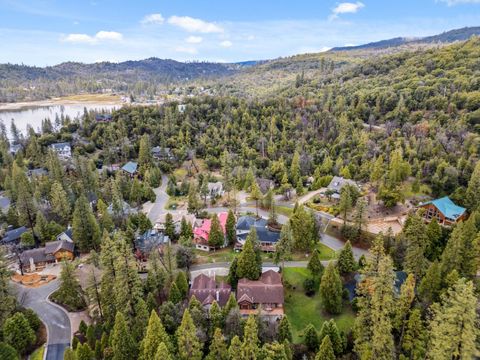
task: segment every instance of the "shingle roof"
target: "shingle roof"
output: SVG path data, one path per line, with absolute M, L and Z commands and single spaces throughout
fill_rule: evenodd
M 449 197 L 445 196 L 445 197 L 437 199 L 420 204 L 420 206 L 429 205 L 427 204 L 432 204 L 446 217 L 450 219 L 456 220 L 465 213 L 466 209 L 455 204 Z
M 341 189 L 346 185 L 349 184 L 347 185 L 357 186 L 356 182 L 352 180 L 343 178 L 343 177 L 334 176 L 327 188 L 338 193 L 340 193 Z
M 244 301 L 248 301 L 255 304 L 284 304 L 284 292 L 280 274 L 272 270 L 269 270 L 262 274 L 259 280 L 255 281 L 245 279 L 240 279 L 237 286 L 237 302 Z
M 280 232 L 272 231 L 268 229 L 267 224 L 267 220 L 262 218 L 259 219 L 251 216 L 244 216 L 238 219 L 236 227 L 237 231 L 250 231 L 251 227 L 255 227 L 258 239 L 262 243 L 275 243 L 279 241 L 280 236 Z M 245 233 L 237 235 L 238 239 L 244 242 L 248 235 L 248 233 Z
M 20 239 L 21 235 L 27 231 L 27 228 L 24 226 L 18 228 L 7 231 L 4 236 L 1 242 L 6 243 L 7 243 L 13 242 Z
M 122 167 L 122 171 L 123 170 L 131 174 L 135 174 L 137 170 L 138 164 L 135 162 L 131 162 L 131 161 L 127 163 Z
M 27 265 L 30 261 L 30 259 L 32 259 L 34 263 L 44 262 L 49 261 L 54 261 L 55 259 L 54 255 L 45 253 L 45 248 L 38 248 L 36 249 L 27 250 L 20 254 L 20 258 L 23 265 Z
M 61 149 L 65 147 L 71 147 L 70 143 L 66 142 L 61 142 L 63 143 L 55 143 L 50 145 L 52 148 L 57 149 Z
M 74 243 L 69 241 L 63 240 L 56 240 L 58 241 L 54 241 L 45 243 L 45 245 L 44 250 L 46 254 L 54 254 L 59 251 L 62 250 L 73 252 L 74 250 Z
M 191 287 L 189 293 L 189 297 L 195 296 L 203 305 L 209 305 L 215 300 L 220 306 L 224 306 L 227 302 L 231 292 L 231 286 L 223 282 L 219 285 L 217 285 L 214 279 L 204 274 L 200 274 L 194 279 Z
M 169 243 L 169 237 L 158 231 L 153 229 L 147 231 L 136 239 L 135 244 L 136 249 L 137 249 L 144 253 L 149 253 L 154 249 L 159 247 L 159 246 L 164 244 Z

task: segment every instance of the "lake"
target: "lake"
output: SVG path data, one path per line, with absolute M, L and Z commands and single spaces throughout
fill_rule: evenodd
M 80 104 L 53 105 L 39 106 L 23 107 L 19 109 L 11 110 L 0 110 L 0 119 L 5 125 L 9 133 L 12 119 L 14 119 L 15 124 L 20 131 L 25 134 L 26 133 L 27 125 L 31 125 L 37 132 L 41 128 L 42 120 L 49 118 L 54 126 L 56 116 L 61 117 L 61 115 L 68 116 L 72 119 L 82 116 L 85 108 L 89 111 L 92 110 L 111 110 L 122 107 L 117 104 L 117 105 L 101 103 L 88 103 Z

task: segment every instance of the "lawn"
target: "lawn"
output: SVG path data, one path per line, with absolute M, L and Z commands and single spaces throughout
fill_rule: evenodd
M 293 208 L 292 208 L 285 206 L 276 206 L 276 212 L 279 214 L 289 217 L 293 214 Z
M 319 242 L 316 248 L 319 252 L 320 261 L 321 260 L 329 260 L 334 259 L 337 257 L 337 253 L 332 249 L 325 245 Z M 306 256 L 306 252 L 294 252 L 292 255 L 290 260 L 295 261 L 308 261 L 310 257 L 311 256 Z
M 323 322 L 333 317 L 335 320 L 339 329 L 346 332 L 352 328 L 354 320 L 354 315 L 352 311 L 349 307 L 345 307 L 341 315 L 333 316 L 327 314 L 322 311 L 322 306 L 320 297 L 318 293 L 312 297 L 305 296 L 303 289 L 303 282 L 309 275 L 309 270 L 302 268 L 285 268 L 283 273 L 284 279 L 284 283 L 291 285 L 285 287 L 285 310 L 292 327 L 293 339 L 294 343 L 298 343 L 302 342 L 302 330 L 310 323 L 314 325 L 319 331 Z
M 44 356 L 45 347 L 43 345 L 38 348 L 30 355 L 29 359 L 32 360 L 43 360 Z

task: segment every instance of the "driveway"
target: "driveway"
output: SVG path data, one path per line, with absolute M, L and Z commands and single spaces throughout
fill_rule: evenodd
M 15 288 L 17 293 L 17 300 L 24 306 L 30 308 L 35 311 L 47 327 L 48 338 L 47 343 L 46 355 L 45 359 L 50 360 L 63 360 L 63 354 L 66 348 L 70 346 L 71 332 L 70 322 L 66 312 L 59 307 L 48 301 L 47 297 L 58 288 L 58 280 L 55 280 L 45 285 L 37 288 L 28 288 L 21 285 L 15 284 Z
M 156 194 L 156 199 L 154 203 L 148 202 L 143 205 L 143 208 L 151 222 L 154 223 L 161 214 L 165 211 L 165 207 L 167 204 L 170 196 L 166 192 L 168 182 L 168 178 L 166 175 L 162 175 L 162 185 L 154 190 L 155 196 Z

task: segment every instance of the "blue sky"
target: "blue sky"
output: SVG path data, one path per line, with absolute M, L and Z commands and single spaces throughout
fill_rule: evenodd
M 405 0 L 401 1 L 363 0 L 332 1 L 328 0 L 245 0 L 240 1 L 218 0 L 138 0 L 134 1 L 106 0 L 0 0 L 0 63 L 8 62 L 42 66 L 69 61 L 87 62 L 136 60 L 150 57 L 169 58 L 183 61 L 200 60 L 229 62 L 273 58 L 301 53 L 322 51 L 335 46 L 353 45 L 400 36 L 423 36 L 435 34 L 455 28 L 480 25 L 480 0 Z

